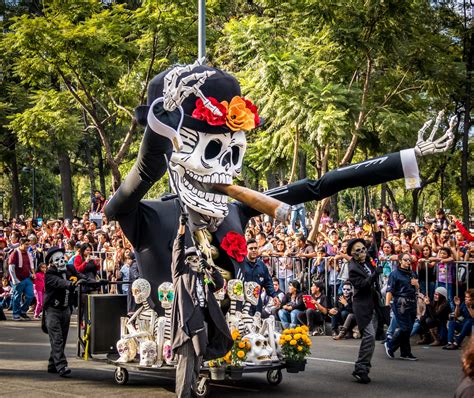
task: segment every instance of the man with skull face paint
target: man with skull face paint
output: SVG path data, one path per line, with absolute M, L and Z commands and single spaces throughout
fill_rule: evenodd
M 224 280 L 217 269 L 209 266 L 206 262 L 199 257 L 194 249 L 185 250 L 185 228 L 188 218 L 184 213 L 180 218 L 180 224 L 173 248 L 172 277 L 175 294 L 172 307 L 171 336 L 172 351 L 178 356 L 178 363 L 176 371 L 176 396 L 181 397 L 190 397 L 198 377 L 202 359 L 213 359 L 223 357 L 232 347 L 233 341 L 222 312 L 213 293 L 224 287 Z
M 68 267 L 64 258 L 65 248 L 52 247 L 48 251 L 45 260 L 49 267 L 45 275 L 45 291 L 44 310 L 45 314 L 42 320 L 42 328 L 46 327 L 49 336 L 51 347 L 51 351 L 48 363 L 48 373 L 57 373 L 62 377 L 66 377 L 71 374 L 64 351 L 67 339 L 72 309 L 77 299 L 74 293 L 75 288 L 78 284 L 85 283 L 97 285 L 96 281 L 88 281 L 86 276 L 76 271 L 74 267 Z
M 353 299 L 353 310 L 359 330 L 362 336 L 358 358 L 355 364 L 355 369 L 352 374 L 357 381 L 364 384 L 368 384 L 371 380 L 368 375 L 370 371 L 371 361 L 375 347 L 375 339 L 377 320 L 377 312 L 380 308 L 380 291 L 379 276 L 382 272 L 381 267 L 373 267 L 368 258 L 366 245 L 363 239 L 357 238 L 349 241 L 347 251 L 352 257 L 349 263 L 349 280 L 354 288 Z
M 171 244 L 178 222 L 180 206 L 177 199 L 140 201 L 157 180 L 162 178 L 168 165 L 175 180 L 177 189 L 190 214 L 192 232 L 205 228 L 210 233 L 212 245 L 218 248 L 227 233 L 233 231 L 243 235 L 243 231 L 250 218 L 262 212 L 253 208 L 251 203 L 233 202 L 228 204 L 228 196 L 213 188 L 214 184 L 227 185 L 232 183 L 233 178 L 240 175 L 246 146 L 245 133 L 262 124 L 255 105 L 241 96 L 240 85 L 233 76 L 217 68 L 201 65 L 200 61 L 192 65 L 180 65 L 163 72 L 153 78 L 148 87 L 148 105 L 137 108 L 136 112 L 138 121 L 146 127 L 137 160 L 127 177 L 106 206 L 105 211 L 108 218 L 118 220 L 126 236 L 135 248 L 141 275 L 151 282 L 154 292 L 160 283 L 170 280 Z M 404 177 L 408 188 L 414 188 L 420 183 L 416 157 L 444 151 L 451 145 L 453 135 L 451 131 L 455 123 L 452 118 L 449 131 L 440 139 L 433 141 L 434 132 L 426 142 L 423 137 L 427 124 L 421 129 L 416 147 L 331 171 L 318 180 L 305 179 L 264 193 L 289 205 L 325 198 L 349 187 L 373 185 Z M 220 249 L 216 264 L 227 272 L 226 279 L 234 277 L 241 264 Z M 157 266 L 157 257 L 163 266 Z M 438 118 L 435 127 L 441 124 Z

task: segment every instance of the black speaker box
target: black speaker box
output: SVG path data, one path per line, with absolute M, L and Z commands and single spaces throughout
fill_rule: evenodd
M 101 354 L 116 353 L 116 343 L 120 338 L 120 333 L 121 327 L 119 318 L 127 316 L 127 295 L 107 294 L 93 294 L 89 296 L 91 321 L 90 340 L 90 354 Z

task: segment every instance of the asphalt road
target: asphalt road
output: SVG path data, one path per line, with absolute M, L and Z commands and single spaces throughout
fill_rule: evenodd
M 283 370 L 283 382 L 278 386 L 272 387 L 267 383 L 265 374 L 246 374 L 242 382 L 211 385 L 211 397 L 240 397 L 257 396 L 262 398 L 295 397 L 414 397 L 451 397 L 461 376 L 459 351 L 444 351 L 439 348 L 415 346 L 413 353 L 420 358 L 418 363 L 387 359 L 382 344 L 377 343 L 371 375 L 372 383 L 368 385 L 361 385 L 354 382 L 351 375 L 360 340 L 333 341 L 330 337 L 312 337 L 313 343 L 311 355 L 304 373 L 290 374 Z M 75 358 L 75 342 L 76 324 L 72 325 L 67 346 L 69 365 L 73 371 L 72 378 L 64 379 L 46 372 L 49 344 L 47 336 L 41 332 L 38 320 L 21 322 L 5 321 L 0 323 L 0 396 L 12 398 L 43 397 L 145 397 L 174 397 L 174 382 L 154 375 L 139 373 L 131 373 L 129 383 L 125 386 L 116 385 L 113 376 L 114 368 L 107 364 Z

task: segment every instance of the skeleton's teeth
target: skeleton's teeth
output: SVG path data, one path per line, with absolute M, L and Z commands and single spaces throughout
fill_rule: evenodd
M 205 194 L 204 192 L 200 191 L 198 191 L 198 197 L 200 198 L 204 198 Z
M 223 174 L 222 173 L 219 177 L 219 182 L 222 184 L 226 183 L 225 182 L 225 175 Z
M 218 174 L 212 174 L 211 177 L 211 183 L 217 183 L 219 182 L 219 178 Z
M 203 178 L 203 182 L 206 183 L 210 183 L 211 178 L 209 177 L 211 176 L 204 176 Z
M 232 177 L 230 176 L 226 176 L 226 184 L 232 184 Z

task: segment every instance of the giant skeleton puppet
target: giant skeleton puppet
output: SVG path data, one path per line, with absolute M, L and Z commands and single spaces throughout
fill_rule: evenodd
M 170 269 L 172 244 L 179 224 L 180 206 L 178 199 L 142 200 L 147 191 L 163 176 L 168 166 L 176 183 L 173 189 L 178 192 L 190 214 L 188 226 L 209 261 L 220 267 L 225 278 L 241 277 L 240 263 L 221 248 L 221 242 L 230 230 L 242 234 L 249 219 L 265 211 L 280 219 L 286 217 L 290 206 L 309 201 L 322 199 L 347 188 L 374 185 L 404 177 L 408 188 L 416 188 L 420 182 L 416 157 L 445 151 L 452 144 L 455 119 L 451 119 L 449 129 L 441 138 L 435 139 L 434 135 L 441 121 L 440 113 L 428 140 L 423 137 L 431 122 L 426 123 L 419 132 L 416 147 L 330 171 L 318 180 L 305 179 L 261 194 L 245 188 L 231 185 L 234 177 L 240 176 L 246 145 L 245 132 L 257 127 L 260 122 L 256 108 L 250 101 L 242 97 L 239 84 L 233 76 L 219 69 L 203 65 L 198 61 L 192 65 L 176 66 L 154 77 L 148 86 L 148 105 L 137 108 L 137 117 L 146 127 L 136 163 L 106 207 L 106 215 L 119 221 L 125 234 L 135 248 L 141 276 L 149 281 L 155 293 L 160 283 L 171 280 Z M 238 200 L 229 203 L 228 194 Z

